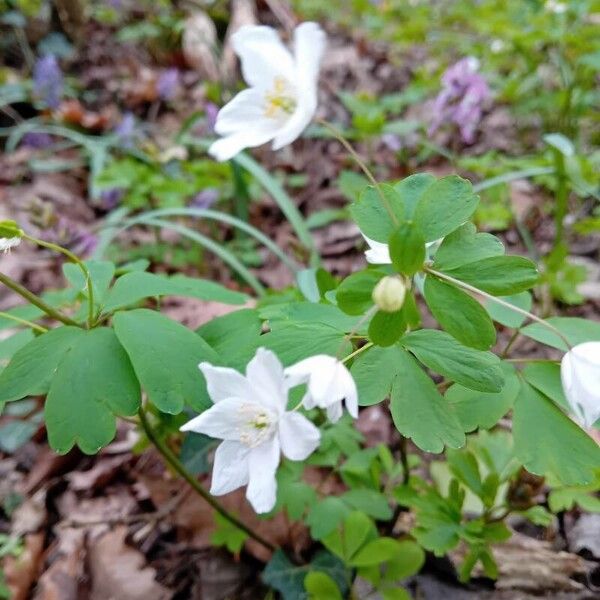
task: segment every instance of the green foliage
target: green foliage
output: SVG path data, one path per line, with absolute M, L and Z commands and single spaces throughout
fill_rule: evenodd
M 219 359 L 214 350 L 199 336 L 180 324 L 158 313 L 145 309 L 138 309 L 130 311 L 117 313 L 114 318 L 114 327 L 116 335 L 127 353 L 142 387 L 147 394 L 149 399 L 159 410 L 171 414 L 179 414 L 186 404 L 200 412 L 209 407 L 211 403 L 207 395 L 203 378 L 198 369 L 198 364 L 203 361 L 218 363 Z
M 351 216 L 358 225 L 364 235 L 374 240 L 387 243 L 394 230 L 394 222 L 387 211 L 388 207 L 398 223 L 404 219 L 405 213 L 403 200 L 396 190 L 391 186 L 383 184 L 379 186 L 379 191 L 370 185 L 360 195 L 359 199 L 353 202 L 350 206 Z M 385 199 L 385 204 L 378 193 L 381 192 Z
M 411 221 L 407 221 L 399 225 L 401 226 L 392 234 L 389 240 L 389 246 L 392 263 L 395 269 L 400 273 L 409 276 L 413 275 L 422 269 L 426 254 L 425 247 L 425 241 L 418 225 Z
M 239 554 L 244 544 L 248 538 L 248 534 L 242 531 L 231 523 L 217 512 L 213 513 L 215 517 L 216 529 L 211 536 L 211 543 L 217 546 L 223 546 L 230 552 L 234 554 Z

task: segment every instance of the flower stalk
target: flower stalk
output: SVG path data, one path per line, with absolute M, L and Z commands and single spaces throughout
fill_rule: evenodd
M 3 273 L 0 273 L 0 282 L 28 301 L 30 303 L 40 309 L 50 317 L 66 325 L 71 326 L 80 327 L 79 323 L 57 310 L 48 304 L 39 297 L 17 282 Z
M 156 448 L 163 458 L 165 462 L 189 484 L 197 494 L 203 498 L 211 507 L 230 523 L 237 528 L 245 533 L 268 550 L 274 552 L 276 547 L 229 512 L 212 496 L 204 488 L 201 484 L 185 467 L 167 445 L 154 430 L 151 425 L 142 407 L 138 412 L 140 423 L 146 435 L 150 441 Z

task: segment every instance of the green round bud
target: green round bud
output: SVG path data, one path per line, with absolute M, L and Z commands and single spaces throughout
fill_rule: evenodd
M 377 284 L 373 290 L 372 297 L 373 301 L 381 311 L 393 313 L 399 311 L 403 306 L 406 294 L 406 286 L 404 282 L 400 277 L 392 276 L 384 276 Z
M 6 238 L 10 239 L 17 238 L 21 238 L 24 232 L 14 220 L 4 220 L 0 222 L 0 238 Z

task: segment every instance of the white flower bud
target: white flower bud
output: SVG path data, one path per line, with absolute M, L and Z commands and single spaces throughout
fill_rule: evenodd
M 404 303 L 406 292 L 406 286 L 401 278 L 394 276 L 385 276 L 378 282 L 373 291 L 372 296 L 373 301 L 381 311 L 388 312 L 396 312 L 401 309 Z

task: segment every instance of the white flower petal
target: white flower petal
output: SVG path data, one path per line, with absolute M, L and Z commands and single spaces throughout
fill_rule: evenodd
M 250 449 L 239 442 L 233 441 L 223 441 L 218 447 L 215 453 L 210 493 L 214 495 L 221 495 L 226 494 L 247 484 L 249 477 L 249 455 Z
M 307 408 L 314 405 L 325 408 L 341 403 L 342 399 L 346 401 L 346 407 L 351 415 L 356 418 L 358 414 L 358 395 L 356 385 L 350 373 L 343 363 L 334 357 L 326 355 L 315 355 L 287 368 L 284 373 L 293 381 L 299 381 L 308 379 L 308 386 L 309 402 L 304 404 Z M 341 404 L 338 408 L 333 408 L 327 413 L 337 420 L 340 416 Z
M 284 455 L 291 460 L 299 461 L 305 459 L 316 450 L 320 443 L 320 432 L 318 428 L 304 416 L 296 412 L 286 412 L 281 418 L 279 424 L 279 437 L 282 451 Z
M 242 73 L 245 80 L 249 85 L 263 89 L 270 88 L 275 78 L 281 76 L 289 81 L 293 81 L 295 69 L 293 59 L 289 51 L 283 44 L 278 34 L 273 28 L 265 26 L 243 26 L 231 37 L 233 48 L 240 59 Z
M 261 146 L 273 138 L 277 127 L 276 122 L 264 119 L 253 126 L 246 125 L 245 129 L 222 138 L 214 142 L 210 147 L 208 151 L 210 155 L 220 162 L 231 159 L 241 151 L 246 148 Z
M 246 374 L 248 380 L 254 391 L 256 401 L 280 415 L 285 409 L 287 404 L 288 387 L 285 380 L 283 366 L 275 354 L 270 350 L 263 348 L 259 348 L 254 357 L 247 366 Z
M 372 264 L 391 264 L 391 260 L 388 245 L 384 243 L 374 240 L 362 234 L 370 249 L 365 252 L 365 256 L 368 262 Z
M 591 427 L 600 417 L 600 342 L 587 342 L 576 346 L 564 355 L 561 364 L 561 377 L 565 395 L 572 409 L 580 423 L 586 427 Z
M 264 120 L 264 93 L 261 92 L 254 88 L 248 88 L 240 92 L 224 106 L 219 110 L 214 128 L 216 133 L 223 136 L 233 134 L 247 129 L 255 124 L 257 120 Z
M 198 365 L 206 380 L 208 393 L 213 403 L 221 401 L 228 398 L 250 398 L 252 395 L 251 387 L 245 377 L 236 370 L 231 368 L 214 366 L 207 362 L 203 362 Z
M 249 454 L 249 481 L 247 489 L 246 496 L 256 513 L 266 513 L 271 511 L 275 505 L 276 501 L 277 484 L 275 475 L 280 461 L 280 446 L 278 437 L 276 436 L 271 440 L 264 443 L 259 446 L 252 448 Z
M 343 413 L 343 409 L 341 401 L 329 405 L 326 409 L 327 417 L 330 422 L 335 423 L 342 417 Z
M 301 134 L 311 121 L 317 108 L 317 87 L 320 63 L 326 46 L 326 35 L 317 23 L 307 22 L 301 24 L 295 29 L 294 40 L 296 77 L 295 82 L 297 93 L 297 105 L 293 114 L 277 134 L 274 139 L 272 148 L 276 150 L 292 142 Z
M 259 404 L 237 398 L 228 398 L 220 401 L 204 412 L 183 425 L 180 430 L 185 432 L 190 431 L 207 435 L 211 437 L 227 440 L 235 440 L 239 441 L 239 428 L 242 421 L 240 411 L 243 406 L 248 406 L 255 407 L 258 413 L 262 408 Z
M 21 237 L 14 237 L 12 238 L 0 238 L 0 252 L 6 253 L 10 250 L 17 246 L 21 243 Z

